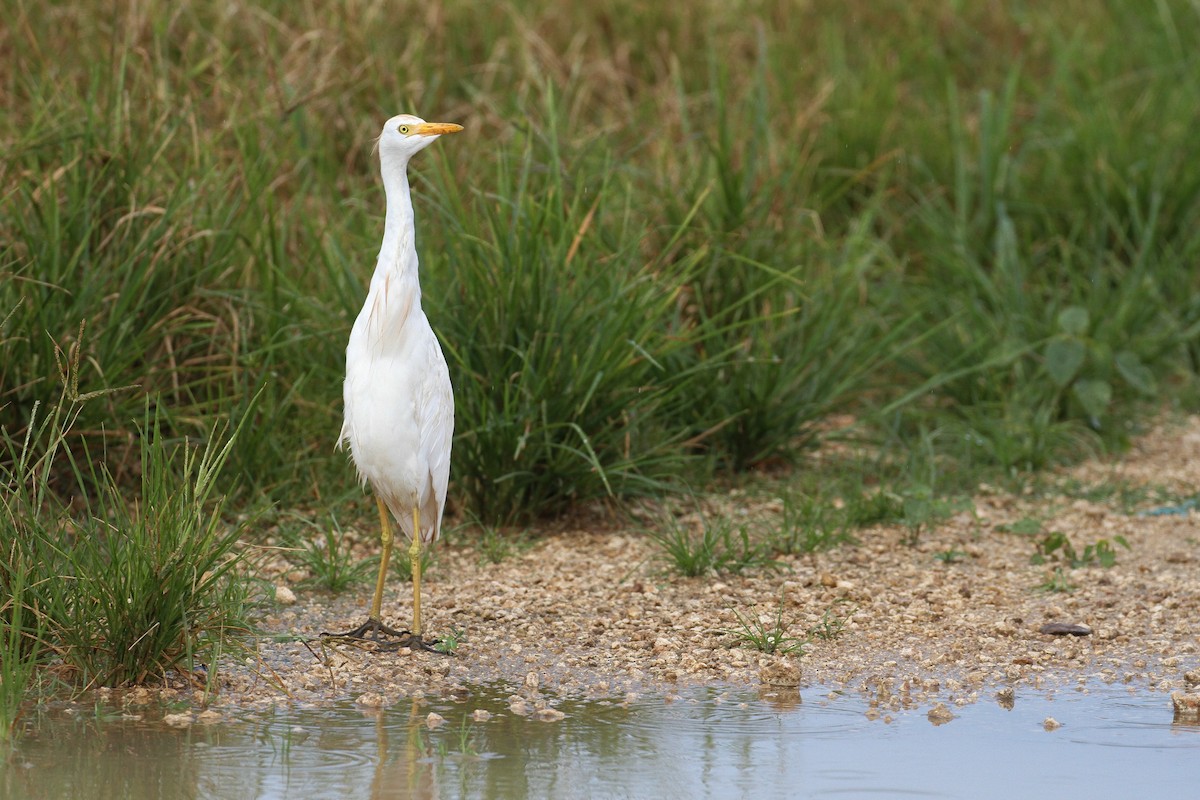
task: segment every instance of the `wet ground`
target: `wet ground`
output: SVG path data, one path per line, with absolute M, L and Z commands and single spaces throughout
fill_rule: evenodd
M 1072 689 L 1019 691 L 960 707 L 922 704 L 882 711 L 878 697 L 813 689 L 764 695 L 744 688 L 696 688 L 680 695 L 586 699 L 555 697 L 539 713 L 520 696 L 495 687 L 473 686 L 457 699 L 410 699 L 384 709 L 367 709 L 349 702 L 320 709 L 286 707 L 177 728 L 148 717 L 124 718 L 105 707 L 44 708 L 28 717 L 0 780 L 0 796 L 7 798 L 306 798 L 618 798 L 929 797 L 956 798 L 1068 797 L 1107 798 L 1191 796 L 1200 781 L 1200 721 L 1175 720 L 1168 695 L 1127 686 L 1097 685 Z

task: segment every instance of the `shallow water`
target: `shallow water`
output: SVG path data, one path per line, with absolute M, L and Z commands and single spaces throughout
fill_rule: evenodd
M 406 702 L 378 712 L 347 705 L 322 710 L 288 710 L 184 729 L 93 714 L 46 713 L 28 720 L 0 778 L 0 795 L 11 798 L 328 798 L 624 798 L 921 797 L 1004 798 L 1040 796 L 1058 798 L 1191 797 L 1200 785 L 1200 726 L 1175 723 L 1167 695 L 1102 686 L 1088 692 L 1019 690 L 1011 711 L 990 700 L 955 709 L 956 719 L 938 726 L 928 721 L 928 707 L 892 713 L 892 721 L 867 718 L 865 699 L 809 688 L 800 704 L 769 702 L 746 690 L 696 690 L 668 703 L 656 695 L 631 702 L 564 700 L 555 704 L 567 717 L 548 723 L 510 712 L 507 693 L 478 686 L 465 701 Z M 1063 727 L 1047 732 L 1041 723 L 1053 715 Z M 446 720 L 433 730 L 426 723 L 430 711 Z M 472 719 L 477 708 L 494 714 L 486 722 Z

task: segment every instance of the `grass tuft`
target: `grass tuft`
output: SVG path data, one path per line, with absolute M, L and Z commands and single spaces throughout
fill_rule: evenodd
M 770 556 L 769 548 L 763 543 L 753 543 L 745 526 L 735 530 L 732 522 L 724 518 L 714 520 L 700 513 L 698 529 L 672 516 L 663 519 L 658 529 L 650 533 L 651 539 L 660 547 L 663 557 L 671 567 L 685 577 L 696 577 L 721 572 L 738 573 L 755 568 L 779 569 L 781 565 Z
M 291 560 L 309 573 L 309 583 L 334 593 L 339 593 L 373 578 L 374 566 L 370 560 L 356 560 L 347 544 L 345 531 L 341 527 L 335 515 L 331 514 L 328 524 L 318 524 L 305 517 L 296 516 L 296 527 L 291 529 L 283 538 L 285 544 L 291 551 Z
M 20 580 L 43 628 L 39 641 L 72 668 L 86 685 L 115 685 L 138 682 L 177 667 L 193 669 L 230 634 L 244 629 L 245 582 L 236 571 L 241 556 L 236 548 L 242 529 L 222 520 L 222 499 L 213 496 L 216 481 L 237 436 L 237 428 L 224 440 L 219 432 L 202 446 L 166 443 L 158 418 L 147 408 L 140 434 L 140 493 L 130 500 L 105 466 L 73 464 L 75 509 L 47 491 L 47 477 L 78 413 L 80 402 L 68 402 L 69 382 L 62 400 L 47 417 L 31 419 L 24 441 L 4 443 L 13 467 L 0 474 L 3 483 L 12 489 L 5 502 L 0 527 L 8 558 L 5 574 L 19 575 L 22 562 L 33 570 Z

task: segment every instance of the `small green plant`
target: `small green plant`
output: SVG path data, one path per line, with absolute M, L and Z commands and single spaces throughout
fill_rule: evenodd
M 853 605 L 844 613 L 835 613 L 834 609 L 839 605 L 850 602 L 846 600 L 841 600 L 836 603 L 834 608 L 826 609 L 823 613 L 822 618 L 818 623 L 807 631 L 808 640 L 817 639 L 824 641 L 833 641 L 841 636 L 847 623 L 859 608 Z
M 478 753 L 475 747 L 474 742 L 475 736 L 470 720 L 466 715 L 463 715 L 457 733 L 458 744 L 457 751 L 458 755 L 471 758 L 477 757 Z
M 809 639 L 789 636 L 783 620 L 784 599 L 781 594 L 780 602 L 773 617 L 765 624 L 760 616 L 744 615 L 736 609 L 732 609 L 738 624 L 738 629 L 723 631 L 734 636 L 738 641 L 767 654 L 778 653 L 782 654 L 797 653 L 802 654 Z
M 535 542 L 526 530 L 521 530 L 511 534 L 507 534 L 497 526 L 478 523 L 479 536 L 474 540 L 474 547 L 480 555 L 481 561 L 492 564 L 498 564 L 532 547 Z
M 934 553 L 933 558 L 943 563 L 948 564 L 961 562 L 966 558 L 967 554 L 963 551 L 953 548 Z
M 1031 557 L 1031 563 L 1039 565 L 1044 564 L 1051 560 L 1058 560 L 1070 568 L 1097 565 L 1108 568 L 1116 565 L 1116 550 L 1113 545 L 1118 545 L 1128 550 L 1132 549 L 1123 536 L 1117 535 L 1110 539 L 1102 538 L 1091 544 L 1085 546 L 1082 552 L 1078 551 L 1065 534 L 1054 530 L 1037 543 L 1035 552 Z
M 291 544 L 294 562 L 306 570 L 310 576 L 306 582 L 336 593 L 369 580 L 375 567 L 371 560 L 356 560 L 346 543 L 346 535 L 336 517 L 331 513 L 328 525 L 320 525 L 298 516 L 302 528 L 319 528 L 316 536 L 305 536 L 298 531 L 284 537 Z
M 1042 591 L 1057 593 L 1069 593 L 1073 591 L 1075 587 L 1068 581 L 1063 567 L 1059 566 L 1052 571 L 1047 573 L 1045 581 L 1037 586 L 1036 588 Z
M 1114 351 L 1109 341 L 1096 341 L 1091 332 L 1102 327 L 1098 321 L 1094 323 L 1086 307 L 1072 305 L 1061 310 L 1057 316 L 1057 333 L 1046 345 L 1043 354 L 1045 371 L 1061 392 L 1069 391 L 1073 400 L 1096 428 L 1108 411 L 1114 396 L 1114 378 L 1119 377 L 1126 386 L 1144 397 L 1157 396 L 1157 382 L 1154 373 L 1134 350 L 1124 349 Z
M 932 529 L 955 513 L 971 508 L 970 500 L 936 497 L 931 486 L 919 484 L 903 493 L 902 498 L 903 516 L 900 521 L 908 531 L 904 539 L 905 545 L 914 546 L 918 543 L 921 532 Z
M 466 641 L 465 632 L 461 629 L 452 626 L 448 633 L 443 634 L 434 646 L 434 649 L 439 652 L 450 655 L 454 654 L 460 645 Z
M 845 497 L 845 511 L 847 523 L 854 528 L 861 528 L 873 525 L 897 522 L 903 519 L 905 515 L 904 499 L 899 495 L 884 488 L 871 492 L 854 492 Z
M 806 646 L 815 640 L 834 641 L 841 636 L 847 623 L 857 610 L 855 605 L 843 614 L 836 611 L 837 606 L 850 602 L 845 600 L 838 601 L 833 608 L 826 609 L 820 621 L 806 631 L 804 637 L 795 637 L 788 634 L 788 627 L 783 621 L 784 598 L 781 593 L 779 605 L 767 622 L 763 621 L 763 615 L 744 615 L 736 609 L 732 609 L 738 624 L 737 629 L 722 631 L 735 637 L 738 641 L 766 654 L 778 653 L 782 654 L 795 653 L 803 655 Z
M 673 517 L 665 518 L 662 529 L 650 534 L 652 540 L 659 545 L 669 563 L 684 576 L 693 577 L 721 571 L 739 573 L 750 568 L 779 568 L 781 564 L 770 557 L 767 546 L 751 542 L 748 531 L 743 526 L 735 532 L 732 524 L 727 518 L 714 521 L 701 514 L 701 530 L 697 532 Z
M 1023 517 L 1015 522 L 1002 524 L 995 529 L 1000 532 L 1011 533 L 1019 535 L 1033 536 L 1041 533 L 1043 529 L 1043 525 L 1041 521 L 1032 517 Z
M 844 510 L 835 508 L 832 504 L 814 496 L 805 496 L 798 499 L 792 495 L 784 495 L 780 525 L 770 538 L 771 545 L 778 552 L 789 554 L 808 553 L 831 549 L 839 545 L 856 543 L 850 531 L 850 524 Z

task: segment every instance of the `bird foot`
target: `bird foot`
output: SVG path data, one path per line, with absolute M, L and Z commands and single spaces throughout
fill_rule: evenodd
M 452 652 L 438 648 L 442 640 L 434 639 L 428 641 L 408 630 L 397 630 L 373 618 L 369 618 L 366 622 L 348 631 L 342 632 L 320 632 L 321 639 L 347 640 L 361 640 L 375 642 L 378 650 L 393 651 L 406 647 L 417 650 L 451 656 Z
M 319 637 L 338 639 L 362 639 L 382 643 L 386 643 L 381 636 L 393 639 L 404 639 L 412 636 L 409 630 L 397 630 L 372 617 L 367 619 L 364 623 L 348 631 L 338 633 L 332 632 L 321 632 Z

